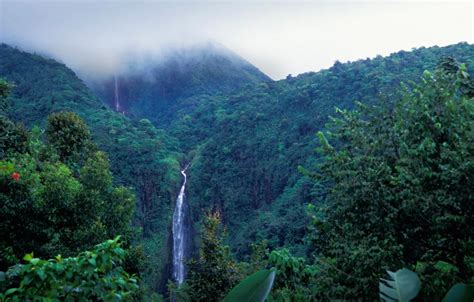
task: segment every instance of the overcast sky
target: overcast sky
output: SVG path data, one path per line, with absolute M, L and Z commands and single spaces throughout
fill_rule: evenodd
M 425 1 L 416 3 L 409 1 L 396 2 L 383 0 L 370 2 L 348 1 L 343 2 L 325 1 L 213 1 L 184 2 L 138 1 L 119 0 L 115 1 L 45 1 L 41 0 L 19 1 L 0 0 L 0 40 L 30 50 L 48 54 L 62 61 L 79 72 L 112 72 L 126 52 L 157 52 L 168 46 L 186 46 L 211 40 L 220 43 L 246 59 L 275 79 L 330 67 L 336 60 L 345 61 L 388 54 L 402 49 L 409 50 L 415 47 L 453 44 L 461 41 L 474 42 L 474 1 Z

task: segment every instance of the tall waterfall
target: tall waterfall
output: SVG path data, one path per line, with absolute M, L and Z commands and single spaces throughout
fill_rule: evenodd
M 187 178 L 186 171 L 187 167 L 181 171 L 182 176 L 183 174 L 184 180 L 180 192 L 177 198 L 174 212 L 173 217 L 173 223 L 172 227 L 173 237 L 173 277 L 179 286 L 184 280 L 185 274 L 184 259 L 186 250 L 186 242 L 187 238 L 185 238 L 186 235 L 184 215 L 185 208 L 186 208 L 184 204 L 185 200 L 185 187 Z
M 119 90 L 119 86 L 117 76 L 114 76 L 114 95 L 115 109 L 118 113 L 120 111 L 120 107 Z

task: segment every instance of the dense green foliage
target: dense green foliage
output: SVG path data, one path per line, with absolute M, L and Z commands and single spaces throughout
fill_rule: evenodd
M 16 124 L 7 118 L 0 115 L 0 134 L 1 132 L 0 141 L 0 158 L 4 158 L 8 153 L 15 152 L 23 153 L 27 151 L 28 145 L 28 133 L 24 126 L 20 124 Z
M 307 174 L 316 181 L 313 190 L 317 203 L 310 208 L 312 221 L 309 237 L 312 243 L 308 248 L 309 255 L 307 259 L 292 256 L 287 249 L 273 251 L 265 261 L 277 269 L 277 280 L 271 298 L 277 301 L 297 301 L 343 299 L 378 299 L 377 281 L 388 268 L 407 266 L 417 271 L 424 285 L 418 299 L 433 301 L 441 299 L 450 286 L 458 281 L 471 282 L 474 275 L 473 256 L 473 222 L 474 214 L 472 204 L 474 138 L 474 111 L 472 95 L 472 81 L 466 68 L 451 59 L 444 59 L 434 73 L 425 71 L 419 82 L 402 86 L 393 103 L 385 100 L 374 105 L 359 104 L 356 110 L 336 110 L 337 117 L 332 118 L 325 136 L 321 131 L 317 172 Z M 205 289 L 209 281 L 202 277 L 194 291 Z M 190 279 L 194 268 L 190 266 Z M 225 209 L 225 204 L 217 206 Z
M 146 264 L 126 260 L 127 271 L 141 273 L 143 281 L 150 289 L 159 289 L 169 275 L 171 214 L 179 182 L 179 165 L 190 160 L 187 195 L 195 228 L 202 226 L 201 240 L 196 240 L 199 255 L 189 263 L 187 280 L 182 288 L 173 290 L 177 298 L 195 301 L 213 301 L 223 298 L 240 279 L 267 267 L 276 268 L 276 277 L 269 301 L 311 301 L 335 299 L 375 300 L 378 296 L 378 280 L 389 270 L 405 266 L 417 272 L 423 284 L 418 300 L 437 301 L 456 282 L 471 282 L 474 274 L 473 209 L 472 205 L 474 84 L 470 77 L 474 63 L 474 46 L 463 43 L 446 47 L 422 48 L 344 64 L 337 62 L 329 69 L 272 82 L 256 70 L 238 61 L 229 63 L 225 57 L 207 55 L 184 58 L 180 55 L 145 72 L 136 71 L 116 77 L 125 115 L 109 110 L 65 65 L 3 45 L 0 49 L 0 75 L 15 84 L 0 91 L 12 90 L 9 102 L 2 102 L 1 132 L 2 194 L 8 202 L 1 210 L 7 221 L 0 223 L 4 237 L 18 229 L 18 238 L 5 238 L 0 244 L 2 262 L 15 264 L 23 253 L 34 251 L 47 258 L 60 253 L 72 255 L 116 234 L 124 234 L 127 241 L 133 238 L 129 222 L 134 202 L 132 194 L 118 185 L 132 186 L 137 196 L 134 224 L 140 227 L 144 248 L 130 251 L 140 259 L 148 255 Z M 113 104 L 113 80 L 103 83 L 90 83 L 106 103 Z M 46 136 L 37 127 L 32 131 L 10 120 L 46 127 Z M 298 166 L 315 167 L 315 172 L 300 173 Z M 206 209 L 218 210 L 221 216 L 203 215 Z M 78 116 L 84 119 L 91 129 L 89 136 Z M 445 55 L 439 70 L 430 73 Z M 111 163 L 109 172 L 107 156 L 98 149 L 108 152 Z M 190 65 L 180 66 L 181 60 L 190 60 Z M 320 130 L 319 145 L 313 134 Z M 224 237 L 222 222 L 229 235 Z M 77 114 L 61 113 L 66 109 Z
M 272 293 L 272 297 L 274 301 L 308 301 L 313 299 L 316 295 L 315 288 L 318 276 L 317 275 L 318 271 L 315 265 L 308 265 L 304 258 L 292 256 L 286 247 L 285 249 L 275 250 L 271 252 L 268 258 L 268 264 L 277 269 L 276 281 Z
M 474 228 L 474 208 L 472 203 L 474 142 L 474 107 L 472 95 L 468 90 L 470 78 L 463 65 L 458 68 L 452 60 L 444 63 L 456 67 L 455 71 L 447 71 L 444 64 L 433 74 L 426 71 L 420 84 L 414 84 L 402 91 L 400 99 L 392 106 L 385 104 L 375 107 L 361 105 L 358 111 L 339 111 L 339 117 L 333 118 L 328 135 L 335 144 L 330 146 L 324 134 L 320 133 L 321 150 L 325 160 L 319 166 L 316 176 L 321 188 L 321 201 L 313 218 L 314 232 L 314 246 L 319 256 L 335 268 L 324 272 L 325 277 L 320 276 L 320 287 L 325 296 L 342 298 L 349 297 L 367 298 L 376 292 L 374 278 L 388 268 L 404 266 L 413 268 L 420 274 L 424 285 L 421 295 L 425 298 L 435 300 L 440 292 L 444 292 L 456 281 L 468 281 L 474 274 Z M 337 289 L 333 287 L 334 282 L 341 286 Z
M 184 289 L 189 301 L 221 301 L 224 296 L 230 291 L 240 278 L 237 268 L 235 260 L 231 258 L 229 247 L 223 244 L 223 233 L 220 217 L 220 213 L 208 213 L 203 221 L 203 227 L 199 252 L 199 258 L 191 260 L 188 264 L 188 274 Z
M 223 244 L 223 237 L 220 216 L 216 213 L 207 213 L 203 223 L 203 229 L 200 235 L 200 249 L 199 257 L 188 262 L 188 273 L 185 283 L 178 289 L 171 285 L 172 296 L 179 301 L 220 301 L 227 292 L 229 293 L 223 299 L 236 299 L 236 297 L 247 297 L 251 295 L 258 297 L 264 294 L 268 296 L 269 301 L 309 301 L 317 295 L 311 290 L 315 287 L 316 275 L 316 266 L 306 264 L 303 258 L 292 256 L 287 249 L 276 250 L 269 253 L 265 241 L 252 245 L 252 253 L 248 262 L 238 262 L 229 252 L 229 247 Z M 231 286 L 244 277 L 249 275 L 230 291 Z M 263 269 L 267 267 L 275 267 L 271 271 Z M 272 287 L 271 293 L 266 286 Z
M 74 155 L 80 155 L 81 153 L 86 147 L 90 139 L 90 133 L 84 121 L 76 114 L 72 112 L 62 112 L 51 114 L 48 118 L 47 126 L 45 131 L 48 141 L 56 150 L 61 160 L 64 161 Z
M 128 297 L 138 289 L 137 280 L 129 276 L 120 265 L 124 265 L 137 273 L 143 258 L 136 247 L 131 247 L 130 243 L 134 236 L 131 224 L 135 198 L 131 191 L 123 187 L 113 188 L 108 159 L 103 152 L 97 151 L 90 139 L 89 128 L 77 114 L 70 112 L 62 112 L 49 116 L 46 135 L 50 144 L 44 144 L 39 128 L 34 128 L 31 134 L 2 115 L 0 133 L 2 144 L 0 164 L 0 222 L 0 270 L 6 270 L 10 266 L 6 273 L 0 271 L 0 300 L 8 301 L 52 300 L 81 301 L 96 300 L 117 301 Z M 118 234 L 125 236 L 132 258 L 127 258 L 117 239 L 108 241 L 96 246 L 92 252 L 85 252 L 74 258 L 63 259 L 61 255 L 70 255 Z M 61 253 L 53 260 L 45 261 L 28 254 L 22 259 L 29 263 L 12 266 L 26 251 L 34 251 L 47 258 L 55 253 Z M 0 97 L 3 102 L 7 94 L 8 83 L 1 81 L 0 90 L 7 92 Z
M 376 104 L 381 97 L 387 101 L 396 99 L 401 82 L 419 81 L 420 75 L 427 69 L 433 70 L 441 57 L 448 55 L 474 68 L 474 47 L 466 43 L 446 47 L 420 48 L 410 52 L 402 51 L 388 57 L 362 60 L 345 64 L 337 63 L 330 69 L 302 75 L 241 90 L 234 95 L 210 97 L 201 101 L 190 113 L 187 106 L 169 130 L 190 148 L 193 159 L 189 171 L 188 194 L 194 221 L 200 220 L 201 208 L 216 207 L 222 211 L 223 220 L 228 227 L 231 247 L 240 257 L 249 253 L 249 243 L 267 238 L 270 247 L 289 246 L 299 255 L 304 256 L 307 249 L 302 239 L 308 222 L 304 205 L 313 201 L 313 186 L 309 178 L 298 172 L 297 165 L 310 166 L 320 158 L 314 155 L 314 149 L 318 146 L 313 134 L 322 129 L 336 106 L 343 109 L 354 108 L 355 100 L 367 104 Z
M 77 257 L 64 258 L 59 255 L 53 259 L 47 260 L 36 258 L 31 254 L 27 254 L 24 258 L 27 264 L 19 264 L 10 268 L 6 273 L 0 272 L 0 301 L 12 301 L 131 301 L 133 292 L 138 289 L 137 280 L 125 272 L 122 267 L 125 256 L 125 250 L 121 248 L 118 238 L 114 240 L 109 240 L 96 246 L 90 251 L 82 252 Z
M 64 65 L 53 60 L 0 44 L 0 78 L 5 78 L 10 84 L 8 88 L 11 92 L 3 112 L 5 116 L 18 123 L 24 123 L 29 129 L 35 125 L 45 128 L 48 115 L 63 111 L 75 112 L 89 125 L 92 138 L 99 148 L 107 153 L 111 163 L 110 168 L 114 176 L 114 184 L 132 187 L 137 197 L 134 224 L 142 228 L 142 239 L 145 253 L 151 262 L 144 267 L 147 283 L 154 289 L 160 286 L 165 287 L 167 277 L 165 270 L 170 248 L 167 240 L 168 228 L 172 215 L 172 205 L 180 181 L 179 162 L 182 156 L 178 151 L 176 141 L 154 126 L 146 120 L 132 120 L 110 109 L 102 103 L 72 71 Z M 7 136 L 25 136 L 21 125 L 14 126 L 1 117 L 0 124 Z M 4 140 L 0 137 L 0 154 L 4 152 Z M 51 138 L 51 143 L 61 143 L 55 138 Z M 75 168 L 68 164 L 68 168 Z M 76 157 L 73 161 L 81 159 Z
M 107 157 L 103 152 L 97 151 L 86 152 L 84 162 L 61 161 L 61 149 L 56 149 L 57 145 L 43 144 L 40 130 L 36 128 L 28 135 L 25 148 L 9 148 L 0 163 L 3 169 L 0 173 L 1 190 L 0 195 L 2 206 L 0 210 L 1 249 L 0 270 L 4 270 L 10 265 L 17 263 L 25 253 L 33 252 L 42 257 L 51 257 L 59 253 L 66 256 L 76 253 L 117 235 L 124 235 L 130 242 L 133 233 L 131 223 L 135 200 L 133 193 L 124 187 L 114 187 Z M 51 125 L 59 115 L 71 118 L 73 122 L 81 125 L 79 134 L 89 132 L 84 123 L 77 115 L 70 113 L 62 113 L 50 119 L 47 126 L 48 137 L 56 137 L 63 127 L 55 128 Z M 14 145 L 18 136 L 7 136 L 10 145 Z M 21 138 L 16 144 L 25 145 Z M 85 141 L 80 144 L 86 144 L 87 138 L 81 137 Z M 9 134 L 3 131 L 2 136 Z M 12 177 L 14 172 L 18 177 Z

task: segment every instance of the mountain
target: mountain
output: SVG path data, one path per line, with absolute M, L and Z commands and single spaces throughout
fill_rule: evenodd
M 243 89 L 247 86 L 252 86 L 272 81 L 269 77 L 245 60 L 229 50 L 217 44 L 208 43 L 204 45 L 169 50 L 165 53 L 158 56 L 132 55 L 128 57 L 121 72 L 102 80 L 90 79 L 85 79 L 93 91 L 107 104 L 116 110 L 133 117 L 150 119 L 157 126 L 166 128 L 174 120 L 175 112 L 181 108 L 183 100 L 191 97 L 220 94 L 227 94 Z
M 9 99 L 11 104 L 6 113 L 12 120 L 19 121 L 30 127 L 34 125 L 44 126 L 48 114 L 64 110 L 76 112 L 86 121 L 99 148 L 107 152 L 111 162 L 111 169 L 117 184 L 133 187 L 137 197 L 135 224 L 141 228 L 146 254 L 155 261 L 147 268 L 148 283 L 158 287 L 162 276 L 165 283 L 167 278 L 165 268 L 170 250 L 168 238 L 174 200 L 181 181 L 180 164 L 183 156 L 179 151 L 177 141 L 161 130 L 156 129 L 148 120 L 132 120 L 120 113 L 114 111 L 102 103 L 76 75 L 72 70 L 57 61 L 24 51 L 1 43 L 0 48 L 0 77 L 15 85 Z
M 335 107 L 346 109 L 353 108 L 356 101 L 368 104 L 395 101 L 402 82 L 410 86 L 410 81 L 417 81 L 425 70 L 433 70 L 441 58 L 449 56 L 466 65 L 471 75 L 474 67 L 474 46 L 464 43 L 443 47 L 420 48 L 409 51 L 400 51 L 389 56 L 344 63 L 336 62 L 331 68 L 317 72 L 311 72 L 279 81 L 266 83 L 225 96 L 216 96 L 198 104 L 191 115 L 185 109 L 177 114 L 178 118 L 169 130 L 175 137 L 186 145 L 195 145 L 191 152 L 194 156 L 189 169 L 188 196 L 195 222 L 200 219 L 203 207 L 220 209 L 229 232 L 229 243 L 237 254 L 242 257 L 248 253 L 250 243 L 266 239 L 271 247 L 290 246 L 301 256 L 305 253 L 303 241 L 308 218 L 305 209 L 306 203 L 318 203 L 318 197 L 313 194 L 313 182 L 297 170 L 300 165 L 310 170 L 318 159 L 314 150 L 318 147 L 315 132 L 323 129 L 330 116 L 335 114 Z
M 143 60 L 139 63 L 137 58 L 131 58 L 125 71 L 103 81 L 85 79 L 91 90 L 64 64 L 5 45 L 0 45 L 0 75 L 15 84 L 8 115 L 29 125 L 42 124 L 49 113 L 61 110 L 74 110 L 87 121 L 99 146 L 109 153 L 113 171 L 119 183 L 133 186 L 138 197 L 136 223 L 142 227 L 146 253 L 154 261 L 147 269 L 147 282 L 157 288 L 169 275 L 166 270 L 171 250 L 169 240 L 172 210 L 181 180 L 179 173 L 180 163 L 189 162 L 186 200 L 190 207 L 192 221 L 197 227 L 207 209 L 219 209 L 229 234 L 228 240 L 233 252 L 241 259 L 248 256 L 250 243 L 267 240 L 270 248 L 285 246 L 302 257 L 308 252 L 303 241 L 308 223 L 305 205 L 318 202 L 314 184 L 298 167 L 312 168 L 319 159 L 313 150 L 318 146 L 314 134 L 323 128 L 337 107 L 350 110 L 357 101 L 366 104 L 391 103 L 399 97 L 397 90 L 419 79 L 425 70 L 433 70 L 442 57 L 448 56 L 467 64 L 470 74 L 474 71 L 474 45 L 461 43 L 445 47 L 430 47 L 398 52 L 389 56 L 344 63 L 337 62 L 329 69 L 308 73 L 274 82 L 245 61 L 231 53 L 211 47 L 184 50 L 163 57 Z

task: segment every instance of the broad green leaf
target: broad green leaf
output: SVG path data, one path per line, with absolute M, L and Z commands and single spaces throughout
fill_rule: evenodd
M 5 296 L 7 296 L 14 293 L 14 292 L 18 291 L 18 288 L 11 288 L 9 289 L 5 292 Z
M 30 275 L 26 275 L 22 281 L 22 286 L 28 286 L 33 280 L 31 276 Z
M 457 267 L 451 264 L 444 261 L 438 261 L 434 266 L 436 269 L 444 273 L 448 273 L 457 272 L 460 270 Z
M 224 299 L 224 302 L 237 302 L 241 301 L 252 302 L 260 302 L 264 301 L 270 292 L 274 281 L 275 275 L 275 268 L 270 270 L 261 270 L 253 274 L 246 278 L 234 287 L 230 292 Z
M 448 292 L 442 301 L 443 302 L 470 302 L 474 301 L 474 284 L 471 284 L 467 285 L 462 283 L 458 283 L 453 286 Z
M 36 272 L 38 276 L 39 276 L 42 281 L 44 281 L 46 279 L 46 275 L 44 271 L 40 270 L 37 270 Z
M 26 254 L 23 259 L 24 260 L 30 262 L 33 258 L 33 253 L 29 254 Z
M 89 259 L 88 260 L 88 261 L 91 265 L 96 266 L 96 262 L 95 258 L 91 258 Z
M 389 302 L 397 301 L 402 302 L 407 302 L 415 298 L 419 292 L 421 287 L 421 283 L 419 278 L 417 274 L 410 270 L 404 268 L 395 272 L 387 271 L 391 279 L 382 279 L 379 283 L 380 298 L 384 301 Z

